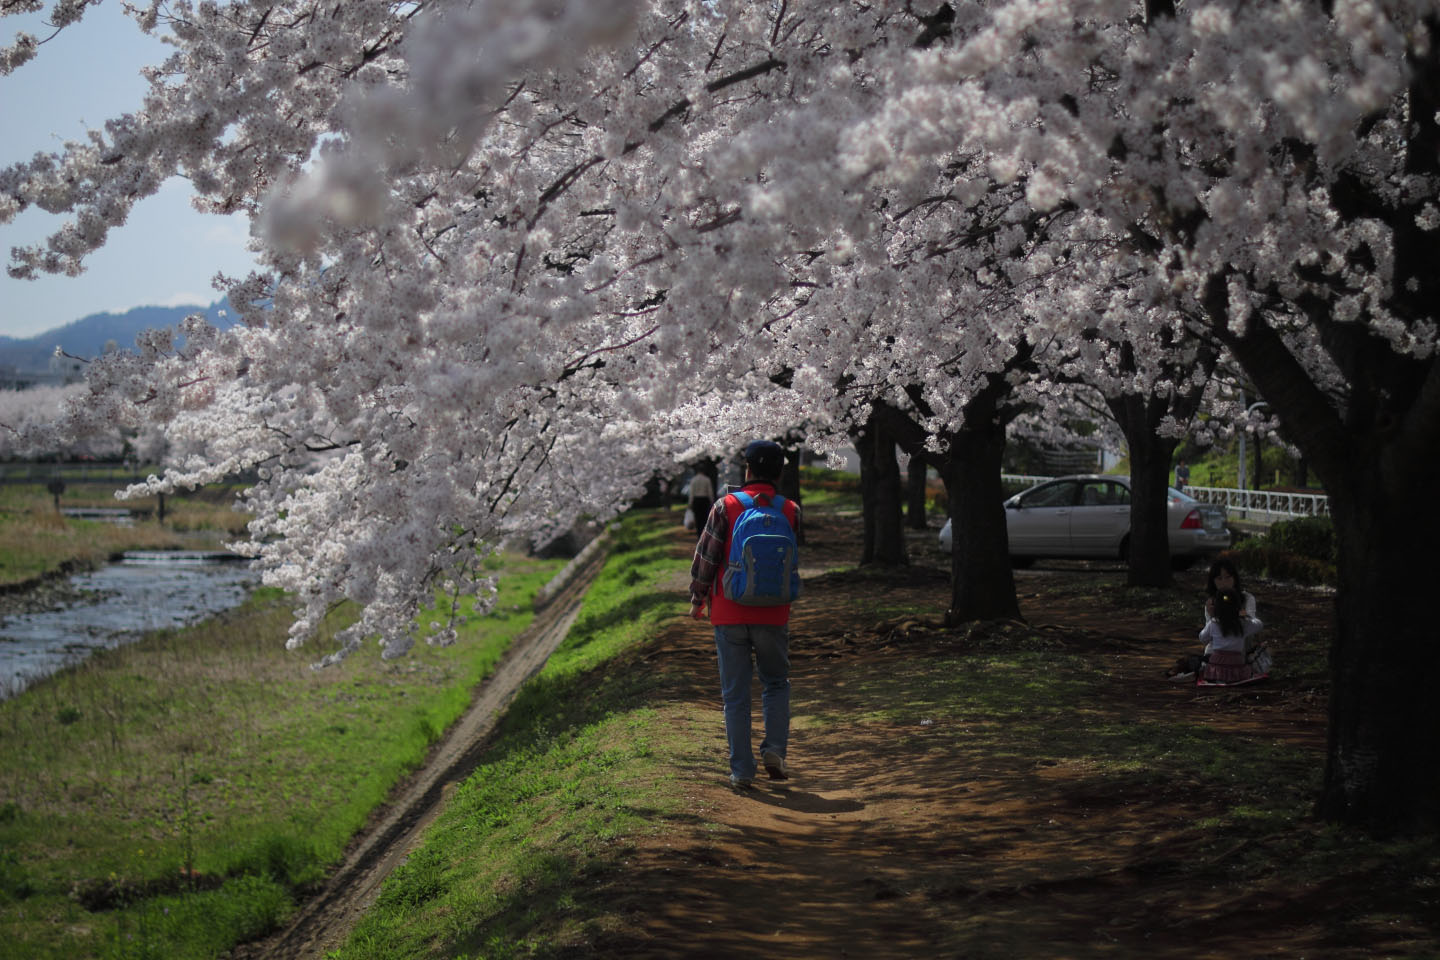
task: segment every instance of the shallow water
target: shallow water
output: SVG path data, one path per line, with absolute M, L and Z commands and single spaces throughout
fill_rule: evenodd
M 259 579 L 244 563 L 217 561 L 212 553 L 154 553 L 129 554 L 125 561 L 70 578 L 70 586 L 88 592 L 93 602 L 77 602 L 52 611 L 19 614 L 0 620 L 0 699 L 18 693 L 33 681 L 88 656 L 93 650 L 119 646 L 153 630 L 184 626 L 240 604 Z

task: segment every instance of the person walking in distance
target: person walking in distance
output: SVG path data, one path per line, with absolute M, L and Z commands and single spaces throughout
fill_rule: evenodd
M 714 631 L 729 752 L 730 780 L 735 787 L 750 787 L 757 771 L 751 736 L 751 666 L 761 679 L 764 738 L 761 744 L 761 760 L 770 779 L 787 779 L 786 761 L 790 720 L 789 693 L 788 623 L 791 603 L 800 592 L 796 535 L 801 523 L 800 504 L 779 495 L 775 489 L 784 465 L 783 448 L 771 441 L 754 441 L 744 451 L 745 474 L 743 487 L 719 499 L 710 510 L 696 547 L 691 573 L 691 616 L 700 620 L 708 607 Z
M 711 480 L 705 471 L 697 467 L 696 471 L 691 481 L 689 491 L 689 503 L 693 516 L 698 539 L 703 533 L 706 518 L 713 504 L 714 496 L 714 488 Z

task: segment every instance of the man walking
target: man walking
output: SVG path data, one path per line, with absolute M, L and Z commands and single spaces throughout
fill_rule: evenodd
M 711 479 L 705 471 L 698 466 L 691 480 L 689 490 L 690 506 L 698 539 L 703 532 L 707 517 L 713 504 L 714 496 L 714 489 Z
M 691 616 L 700 619 L 707 605 L 714 630 L 728 744 L 731 784 L 749 788 L 758 769 L 752 748 L 750 688 L 753 664 L 761 679 L 764 738 L 761 744 L 761 760 L 770 779 L 787 779 L 786 762 L 790 716 L 789 705 L 788 623 L 791 603 L 799 589 L 794 538 L 801 522 L 799 505 L 775 492 L 785 462 L 782 447 L 770 441 L 754 441 L 744 451 L 745 475 L 743 487 L 717 500 L 709 513 L 695 551 L 691 574 Z

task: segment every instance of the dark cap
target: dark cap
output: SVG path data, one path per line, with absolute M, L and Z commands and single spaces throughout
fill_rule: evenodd
M 743 455 L 744 462 L 756 476 L 769 479 L 778 478 L 784 467 L 784 451 L 776 442 L 765 440 L 757 440 L 750 443 L 745 449 Z

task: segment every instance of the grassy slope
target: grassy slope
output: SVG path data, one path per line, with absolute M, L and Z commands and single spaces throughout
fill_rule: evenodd
M 615 669 L 614 656 L 653 635 L 658 622 L 684 609 L 687 585 L 667 529 L 677 515 L 660 513 L 626 517 L 604 569 L 589 593 L 579 620 L 544 670 L 525 687 L 507 715 L 487 762 L 451 794 L 443 814 L 407 862 L 388 878 L 378 900 L 336 958 L 502 957 L 560 950 L 599 939 L 616 923 L 596 893 L 621 866 L 625 850 L 634 837 L 660 831 L 683 804 L 678 783 L 668 772 L 679 759 L 699 760 L 710 747 L 686 735 L 691 717 L 685 705 L 653 703 L 646 696 L 656 682 L 652 673 Z
M 189 630 L 159 633 L 138 643 L 99 654 L 0 707 L 0 957 L 211 957 L 274 926 L 291 907 L 293 893 L 318 880 L 398 779 L 422 761 L 431 743 L 469 704 L 469 691 L 532 618 L 528 600 L 561 563 L 508 557 L 495 612 L 469 622 L 461 642 L 450 648 L 418 647 L 409 658 L 386 663 L 367 650 L 334 668 L 313 672 L 308 665 L 325 646 L 286 652 L 283 641 L 290 617 L 282 595 L 263 590 L 247 605 Z

